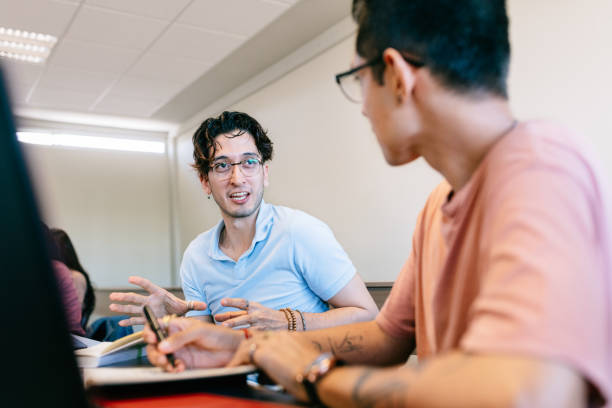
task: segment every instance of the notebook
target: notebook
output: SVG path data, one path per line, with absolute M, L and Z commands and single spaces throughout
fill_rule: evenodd
M 88 368 L 105 366 L 125 361 L 142 359 L 146 356 L 145 345 L 141 331 L 128 335 L 111 342 L 102 342 L 89 340 L 89 345 L 85 348 L 81 348 L 74 351 L 77 358 L 77 365 L 82 368 Z M 73 335 L 73 341 L 76 336 Z M 86 341 L 80 340 L 84 343 Z

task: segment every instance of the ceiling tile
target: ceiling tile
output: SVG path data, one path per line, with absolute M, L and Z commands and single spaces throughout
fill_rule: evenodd
M 128 0 L 87 0 L 87 3 L 115 10 L 126 12 L 137 15 L 152 17 L 169 21 L 175 18 L 180 11 L 188 4 L 190 0 Z
M 288 5 L 284 3 L 273 2 L 269 2 L 261 0 L 195 0 L 181 15 L 176 21 L 205 29 L 245 36 L 252 36 L 279 16 L 288 9 Z
M 30 31 L 58 36 L 64 32 L 74 13 L 78 6 L 74 4 L 49 0 L 0 0 L 0 25 L 5 27 Z
M 61 88 L 61 89 L 100 94 L 113 83 L 118 74 L 103 73 L 70 69 L 53 66 L 45 71 L 38 85 L 42 87 L 55 88 Z
M 7 82 L 16 82 L 22 85 L 33 85 L 43 71 L 44 67 L 42 65 L 34 64 L 12 60 L 1 59 L 2 67 L 7 77 Z
M 179 83 L 129 76 L 125 76 L 110 90 L 109 95 L 115 96 L 126 96 L 144 99 L 153 99 L 166 100 L 168 99 L 177 93 L 183 88 L 183 84 Z
M 159 107 L 164 101 L 161 100 L 145 99 L 114 95 L 107 95 L 92 111 L 96 113 L 117 115 L 135 117 L 150 117 Z
M 167 22 L 146 17 L 142 17 L 95 7 L 85 6 L 80 10 L 79 14 L 72 24 L 66 36 L 67 39 L 85 41 L 103 45 L 118 46 L 142 50 L 146 48 L 166 26 Z
M 211 64 L 215 64 L 231 52 L 244 41 L 232 36 L 217 34 L 178 24 L 175 24 L 148 50 L 153 53 L 194 59 Z
M 197 60 L 190 59 L 173 56 L 171 57 L 159 54 L 155 54 L 149 52 L 139 59 L 139 60 L 131 69 L 127 74 L 147 78 L 154 79 L 167 80 L 187 84 L 192 82 L 206 72 L 212 65 L 208 63 Z
M 26 104 L 26 100 L 29 93 L 31 89 L 31 86 L 14 82 L 12 83 L 8 83 L 7 85 L 10 99 L 12 104 L 21 105 Z
M 98 96 L 96 93 L 87 93 L 61 89 L 37 87 L 34 91 L 28 102 L 30 106 L 49 108 L 64 110 L 87 111 L 88 107 L 94 103 Z
M 135 61 L 140 51 L 115 47 L 111 47 L 76 41 L 64 40 L 58 47 L 52 55 L 51 65 L 97 72 L 122 73 Z

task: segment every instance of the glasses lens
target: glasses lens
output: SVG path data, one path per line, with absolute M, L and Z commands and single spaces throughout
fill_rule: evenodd
M 259 160 L 251 158 L 250 159 L 246 159 L 241 162 L 241 169 L 244 175 L 251 175 L 256 173 L 258 169 L 260 164 Z
M 231 168 L 232 167 L 230 163 L 220 162 L 213 164 L 213 172 L 217 174 L 225 174 L 230 172 Z
M 361 84 L 358 76 L 354 74 L 342 78 L 340 82 L 340 86 L 342 91 L 348 99 L 354 102 L 358 103 L 362 102 Z

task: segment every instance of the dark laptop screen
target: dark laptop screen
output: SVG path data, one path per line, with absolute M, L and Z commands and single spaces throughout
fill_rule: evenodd
M 2 230 L 0 241 L 0 324 L 0 364 L 4 372 L 0 381 L 0 405 L 7 407 L 74 407 L 87 405 L 79 374 L 76 365 L 56 283 L 41 232 L 40 220 L 25 165 L 16 136 L 3 75 L 0 68 L 0 223 Z

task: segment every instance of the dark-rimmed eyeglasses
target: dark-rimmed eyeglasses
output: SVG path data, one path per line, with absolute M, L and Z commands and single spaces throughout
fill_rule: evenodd
M 360 103 L 363 101 L 361 81 L 359 75 L 354 75 L 359 71 L 367 67 L 370 67 L 379 64 L 384 64 L 383 54 L 381 54 L 376 57 L 345 72 L 340 73 L 334 76 L 337 84 L 338 84 L 342 92 L 351 102 Z M 402 55 L 405 61 L 417 68 L 423 67 L 426 63 L 414 57 Z
M 244 176 L 248 177 L 253 176 L 257 173 L 260 168 L 263 162 L 258 158 L 250 157 L 237 162 L 222 161 L 214 162 L 210 168 L 216 179 L 222 180 L 230 178 L 232 173 L 232 167 L 237 165 Z

